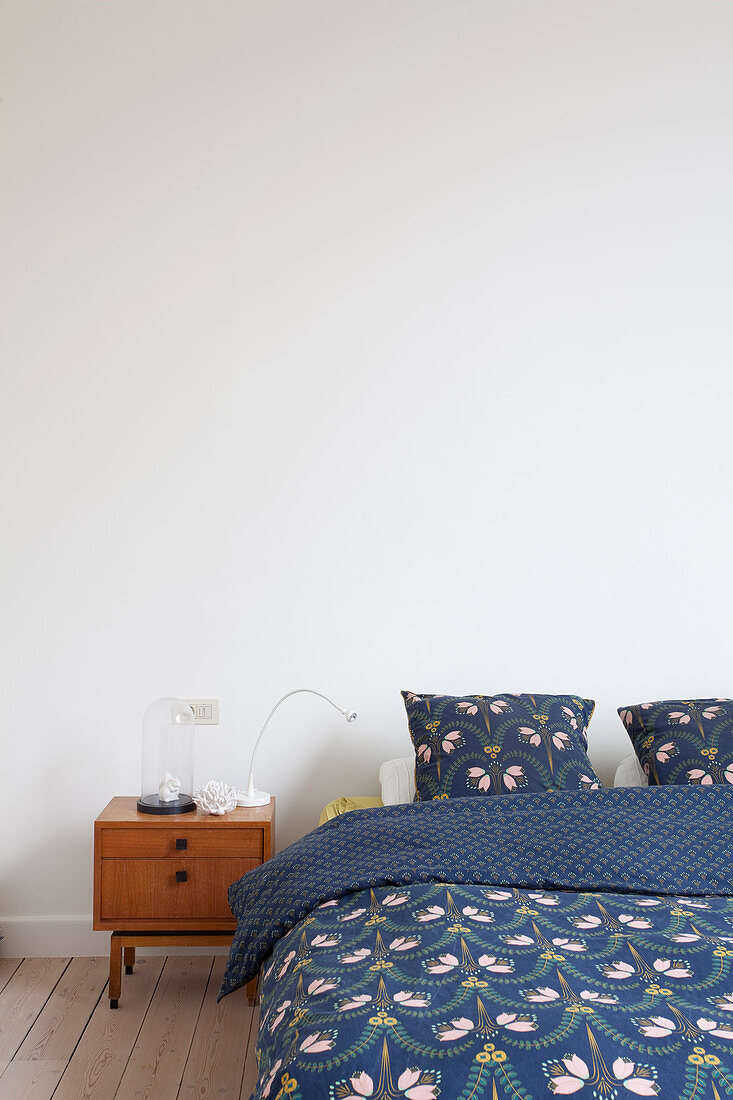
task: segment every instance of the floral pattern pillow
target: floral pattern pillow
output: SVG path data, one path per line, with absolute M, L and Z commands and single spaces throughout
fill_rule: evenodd
M 693 700 L 664 700 L 619 708 L 618 713 L 627 730 L 641 765 L 648 776 L 650 785 L 733 783 L 733 702 L 725 697 Z
M 517 694 L 456 696 L 413 693 L 402 691 L 416 757 L 416 800 L 558 790 L 598 789 L 601 784 L 588 759 L 586 730 L 595 706 L 593 701 L 571 696 Z

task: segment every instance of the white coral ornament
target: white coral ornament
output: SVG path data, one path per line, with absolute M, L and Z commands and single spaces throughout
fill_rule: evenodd
M 220 781 L 211 780 L 203 786 L 198 787 L 192 796 L 200 810 L 212 815 L 222 816 L 234 809 L 237 804 L 237 796 L 235 788 Z

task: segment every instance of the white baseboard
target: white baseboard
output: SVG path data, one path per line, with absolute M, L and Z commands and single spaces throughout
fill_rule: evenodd
M 110 933 L 92 930 L 92 916 L 84 917 L 63 916 L 57 917 L 39 917 L 3 918 L 0 931 L 4 937 L 0 943 L 0 955 L 11 958 L 32 957 L 101 956 L 109 954 Z M 139 948 L 141 954 L 157 955 L 226 954 L 227 948 L 205 947 Z

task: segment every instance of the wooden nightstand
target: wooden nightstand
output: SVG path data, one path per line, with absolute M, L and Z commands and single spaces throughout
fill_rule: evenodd
M 114 797 L 94 823 L 94 930 L 111 930 L 109 996 L 111 1008 L 117 1007 L 121 991 L 123 950 L 126 973 L 132 973 L 136 946 L 229 946 L 236 924 L 228 903 L 227 888 L 245 873 L 272 857 L 274 841 L 275 799 L 266 807 L 239 808 L 220 818 L 195 811 L 171 816 L 141 814 L 136 810 L 136 797 Z M 257 985 L 257 978 L 246 986 L 250 1003 L 254 1003 Z

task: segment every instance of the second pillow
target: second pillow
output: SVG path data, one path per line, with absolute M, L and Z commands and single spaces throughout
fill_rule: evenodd
M 518 694 L 455 696 L 416 693 L 402 691 L 416 758 L 416 800 L 559 790 L 597 790 L 601 784 L 588 759 L 586 730 L 595 706 L 594 702 L 574 696 Z

